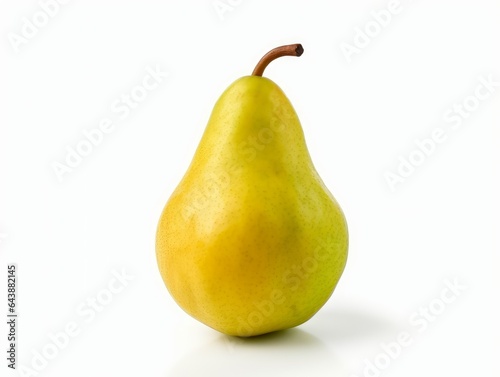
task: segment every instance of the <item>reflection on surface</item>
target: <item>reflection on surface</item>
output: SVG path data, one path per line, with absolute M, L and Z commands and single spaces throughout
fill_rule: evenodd
M 335 376 L 335 372 L 340 368 L 332 351 L 316 337 L 303 330 L 297 328 L 250 338 L 238 338 L 221 335 L 216 340 L 188 353 L 170 370 L 169 377 L 188 376 L 281 376 L 309 376 L 324 375 L 318 371 L 328 372 L 328 376 Z
M 297 328 L 250 338 L 229 337 L 199 326 L 190 333 L 189 328 L 179 329 L 177 344 L 187 343 L 188 351 L 183 353 L 179 361 L 169 370 L 168 377 L 225 376 L 270 376 L 274 377 L 287 376 L 323 376 L 342 377 L 355 375 L 363 368 L 363 359 L 379 348 L 379 343 L 396 335 L 406 325 L 391 320 L 389 315 L 373 313 L 370 308 L 354 307 L 348 305 L 322 309 L 309 321 Z M 191 342 L 201 341 L 202 346 L 192 346 Z M 205 338 L 206 344 L 202 343 Z
M 346 307 L 339 307 L 332 309 L 320 310 L 306 325 L 309 331 L 320 334 L 321 338 L 335 344 L 345 344 L 345 342 L 357 342 L 368 339 L 381 340 L 384 336 L 391 335 L 401 330 L 402 325 L 394 322 L 386 317 L 372 313 L 368 310 L 364 310 L 360 308 L 354 309 Z

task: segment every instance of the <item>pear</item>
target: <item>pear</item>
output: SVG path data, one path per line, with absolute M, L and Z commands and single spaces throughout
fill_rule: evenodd
M 156 254 L 160 272 L 168 291 L 183 310 L 201 322 L 225 334 L 243 337 L 259 335 L 300 325 L 312 317 L 328 300 L 337 284 L 346 264 L 348 244 L 347 224 L 342 210 L 317 173 L 308 152 L 300 122 L 291 104 L 281 89 L 272 81 L 262 76 L 264 69 L 272 60 L 285 55 L 300 56 L 303 50 L 301 45 L 295 44 L 274 48 L 260 60 L 251 76 L 242 77 L 229 86 L 217 101 L 190 166 L 164 208 L 159 221 L 156 237 Z

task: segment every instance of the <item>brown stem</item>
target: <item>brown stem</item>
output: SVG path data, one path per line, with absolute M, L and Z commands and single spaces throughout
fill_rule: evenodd
M 262 76 L 263 72 L 270 62 L 280 57 L 285 56 L 297 56 L 297 57 L 301 56 L 304 50 L 301 44 L 292 44 L 278 47 L 273 49 L 263 56 L 256 66 L 252 74 L 252 75 L 257 76 Z

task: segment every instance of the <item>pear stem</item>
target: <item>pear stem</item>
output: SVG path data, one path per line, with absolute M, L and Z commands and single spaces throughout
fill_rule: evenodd
M 252 74 L 254 76 L 262 76 L 263 72 L 270 62 L 280 57 L 285 56 L 297 56 L 297 57 L 301 56 L 304 50 L 301 44 L 293 44 L 289 45 L 285 45 L 273 49 L 263 56 L 256 66 Z

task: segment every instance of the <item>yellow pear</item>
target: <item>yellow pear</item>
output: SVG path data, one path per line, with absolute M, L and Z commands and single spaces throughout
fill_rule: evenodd
M 348 241 L 347 225 L 341 209 L 316 172 L 307 149 L 301 124 L 291 104 L 281 89 L 272 81 L 262 76 L 264 69 L 272 60 L 285 55 L 300 56 L 303 51 L 301 44 L 280 46 L 266 54 L 257 65 L 252 75 L 240 78 L 227 88 L 215 105 L 205 131 L 190 166 L 164 208 L 158 225 L 156 239 L 156 255 L 161 275 L 170 293 L 181 308 L 199 321 L 225 334 L 246 337 L 294 327 L 310 319 L 325 303 L 331 295 L 344 269 L 347 257 Z

